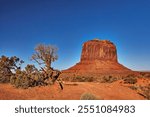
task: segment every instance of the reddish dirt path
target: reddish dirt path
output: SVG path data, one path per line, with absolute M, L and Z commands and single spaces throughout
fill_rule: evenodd
M 112 100 L 140 100 L 144 99 L 142 96 L 138 95 L 136 91 L 132 90 L 129 88 L 122 85 L 118 82 L 112 83 L 92 83 L 78 82 L 72 83 L 66 82 L 64 85 L 64 90 L 61 90 L 58 85 L 59 84 L 56 84 L 52 86 L 47 86 L 37 87 L 26 89 L 17 89 L 12 86 L 13 85 L 7 84 L 0 84 L 0 99 L 3 100 L 13 100 L 11 99 L 18 100 L 59 100 L 79 100 L 82 94 L 88 92 L 93 94 L 99 98 L 99 99 Z

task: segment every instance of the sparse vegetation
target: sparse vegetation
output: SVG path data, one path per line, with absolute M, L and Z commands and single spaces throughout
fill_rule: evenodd
M 83 93 L 80 98 L 80 100 L 98 100 L 98 98 L 94 95 L 91 93 Z
M 138 93 L 143 96 L 147 99 L 150 100 L 150 83 L 148 86 L 144 86 L 140 87 L 140 89 L 142 92 Z
M 140 72 L 141 77 L 148 78 L 150 78 L 150 72 Z
M 102 79 L 101 83 L 111 83 L 117 81 L 117 78 L 112 76 L 104 76 Z
M 41 86 L 50 85 L 54 84 L 57 80 L 62 90 L 63 88 L 63 86 L 61 80 L 58 78 L 61 72 L 59 70 L 55 70 L 51 67 L 51 63 L 58 59 L 56 52 L 57 49 L 53 46 L 48 46 L 40 44 L 35 49 L 35 54 L 33 54 L 32 59 L 36 61 L 39 65 L 43 64 L 46 65 L 39 70 L 33 65 L 27 65 L 24 70 L 21 70 L 21 64 L 25 62 L 21 60 L 17 57 L 15 56 L 8 58 L 10 57 L 2 56 L 0 59 L 0 82 L 3 83 L 10 83 L 16 87 L 19 88 L 23 88 L 25 89 L 29 87 Z
M 124 83 L 127 84 L 133 84 L 137 83 L 137 78 L 136 78 L 126 77 L 128 78 L 124 78 Z
M 10 77 L 14 74 L 12 73 L 16 71 L 15 70 L 21 69 L 21 65 L 23 62 L 23 61 L 19 59 L 19 58 L 15 56 L 11 57 L 10 58 L 3 55 L 2 57 L 1 55 L 0 62 L 0 82 L 3 83 L 9 83 L 10 81 Z
M 137 83 L 137 76 L 134 74 L 130 74 L 124 78 L 123 79 L 125 84 L 133 84 Z
M 78 76 L 74 77 L 70 80 L 73 82 L 93 82 L 94 80 L 94 78 L 89 76 L 90 77 L 84 76 Z
M 139 87 L 137 86 L 129 86 L 130 89 L 134 90 L 138 90 Z
M 150 78 L 150 73 L 146 73 L 144 76 L 144 77 L 149 78 Z
M 143 86 L 134 84 L 133 86 L 129 86 L 129 88 L 133 89 L 131 90 L 136 90 L 138 94 L 149 100 L 150 100 L 150 84 L 146 86 Z
M 18 70 L 16 71 L 16 75 L 15 73 L 12 77 L 11 75 L 10 82 L 11 84 L 18 88 L 22 88 L 27 89 L 25 88 L 32 87 L 42 85 L 46 85 L 42 79 L 43 79 L 45 78 L 41 76 L 43 75 L 39 72 L 37 71 L 39 70 L 35 69 L 34 65 L 28 65 L 26 66 L 24 71 Z M 30 72 L 28 68 L 30 68 L 31 71 Z M 34 68 L 35 70 L 35 71 L 33 70 Z

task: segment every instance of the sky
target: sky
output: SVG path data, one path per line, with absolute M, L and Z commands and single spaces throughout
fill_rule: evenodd
M 24 65 L 29 64 L 36 64 L 32 61 L 29 60 L 34 52 L 35 46 L 40 43 L 48 45 L 54 45 L 58 47 L 58 60 L 52 64 L 53 67 L 61 70 L 66 69 L 74 65 L 80 61 L 80 57 L 83 43 L 94 38 L 107 39 L 113 42 L 117 47 L 118 59 L 120 63 L 133 70 L 146 70 L 150 71 L 150 0 L 0 0 L 0 55 L 13 56 L 17 56 L 25 61 Z

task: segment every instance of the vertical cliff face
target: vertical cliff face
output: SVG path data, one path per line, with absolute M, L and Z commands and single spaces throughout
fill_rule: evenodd
M 110 61 L 117 62 L 117 53 L 116 46 L 111 42 L 107 40 L 101 40 L 95 39 L 84 43 L 82 48 L 81 61 L 81 62 L 86 61 L 93 61 L 97 60 L 102 61 Z

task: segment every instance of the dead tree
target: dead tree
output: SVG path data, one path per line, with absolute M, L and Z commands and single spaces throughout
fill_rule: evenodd
M 41 67 L 41 70 L 44 74 L 44 80 L 47 81 L 51 80 L 52 84 L 53 84 L 57 81 L 59 84 L 61 88 L 62 89 L 63 89 L 62 82 L 59 81 L 61 80 L 57 80 L 60 78 L 58 78 L 61 72 L 59 70 L 55 70 L 51 67 L 51 63 L 58 59 L 57 53 L 56 53 L 58 49 L 55 46 L 49 45 L 40 44 L 35 47 L 35 52 L 32 56 L 31 60 L 34 60 L 35 61 L 40 65 L 44 64 L 44 67 Z
M 35 61 L 40 65 L 44 64 L 46 68 L 46 72 L 47 71 L 51 69 L 51 63 L 58 59 L 57 53 L 56 53 L 58 49 L 54 46 L 50 45 L 49 45 L 40 44 L 35 47 L 35 52 L 32 56 L 31 60 L 34 60 Z

